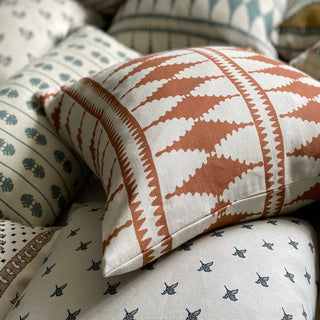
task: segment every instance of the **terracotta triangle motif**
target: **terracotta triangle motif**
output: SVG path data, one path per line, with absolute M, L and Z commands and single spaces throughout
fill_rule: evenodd
M 62 87 L 59 93 L 46 92 L 44 96 L 46 110 L 59 132 L 84 158 L 91 169 L 99 175 L 109 196 L 103 223 L 104 245 L 104 275 L 113 275 L 136 269 L 201 233 L 224 225 L 255 218 L 280 214 L 297 208 L 302 205 L 304 200 L 314 200 L 320 181 L 320 151 L 319 136 L 320 132 L 319 83 L 287 65 L 267 58 L 254 52 L 240 49 L 207 47 L 173 51 L 144 57 L 104 70 L 92 78 L 84 78 L 71 87 Z M 281 95 L 281 99 L 274 99 L 275 94 Z

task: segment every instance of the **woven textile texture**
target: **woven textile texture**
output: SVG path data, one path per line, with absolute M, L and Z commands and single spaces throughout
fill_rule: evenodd
M 47 115 L 59 133 L 79 154 L 102 181 L 108 197 L 103 224 L 104 253 L 103 264 L 105 276 L 118 274 L 139 268 L 197 235 L 224 225 L 250 219 L 288 213 L 319 198 L 320 182 L 320 143 L 320 111 L 319 107 L 320 83 L 291 67 L 252 51 L 235 48 L 206 47 L 172 51 L 143 57 L 109 68 L 90 78 L 84 78 L 72 86 L 48 89 L 39 94 Z

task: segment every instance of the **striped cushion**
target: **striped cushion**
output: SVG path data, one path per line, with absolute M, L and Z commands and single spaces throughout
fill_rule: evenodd
M 103 225 L 104 252 L 103 263 L 104 275 L 109 276 L 137 269 L 199 234 L 234 222 L 290 212 L 319 198 L 320 192 L 320 107 L 320 83 L 289 66 L 251 51 L 233 48 L 204 47 L 162 53 L 131 60 L 127 63 L 111 67 L 91 78 L 84 78 L 72 86 L 46 90 L 42 95 L 46 113 L 59 133 L 82 157 L 102 181 L 108 197 Z
M 306 50 L 290 61 L 290 64 L 313 77 L 318 80 L 320 80 L 320 41 L 319 41 L 314 45 Z
M 75 194 L 81 187 L 87 175 L 87 169 L 83 162 L 74 153 L 57 135 L 34 96 L 35 92 L 40 89 L 77 80 L 84 76 L 94 73 L 110 65 L 138 56 L 134 51 L 128 49 L 100 30 L 90 26 L 85 26 L 61 43 L 42 58 L 32 63 L 0 88 L 0 215 L 19 222 L 23 224 L 44 226 L 53 223 L 56 217 L 68 204 Z
M 205 1 L 201 0 L 127 0 L 118 12 L 110 27 L 109 32 L 120 41 L 142 53 L 151 53 L 171 49 L 209 45 L 231 45 L 251 48 L 275 58 L 277 54 L 269 38 L 273 29 L 280 23 L 287 0 L 258 0 L 252 1 L 240 0 L 236 1 L 226 0 Z
M 289 0 L 287 8 L 282 22 L 279 27 L 278 37 L 274 38 L 274 42 L 281 58 L 285 60 L 290 60 L 311 46 L 320 39 L 320 0 Z

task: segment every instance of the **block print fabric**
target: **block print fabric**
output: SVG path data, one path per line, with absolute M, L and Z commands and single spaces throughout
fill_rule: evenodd
M 273 40 L 281 58 L 288 61 L 294 58 L 317 42 L 320 38 L 320 0 L 289 0 L 287 8 L 284 15 L 283 20 L 279 27 L 279 32 L 272 36 L 276 36 Z
M 303 319 L 314 319 L 316 303 L 317 253 L 315 232 L 307 222 L 294 218 L 281 218 L 256 221 L 216 230 L 186 243 L 174 251 L 141 269 L 131 273 L 105 279 L 101 273 L 101 219 L 104 214 L 104 201 L 73 206 L 74 211 L 67 225 L 60 234 L 46 260 L 21 296 L 19 304 L 12 309 L 6 320 L 15 320 L 28 315 L 27 319 L 73 319 L 77 320 L 124 319 L 139 320 L 180 319 L 204 320 L 213 319 L 263 320 Z
M 96 14 L 80 5 L 75 0 L 42 0 L 38 1 L 30 0 L 4 0 L 0 2 L 0 84 L 4 83 L 6 79 L 12 76 L 25 66 L 36 58 L 39 58 L 67 36 L 71 32 L 89 22 L 98 24 L 102 22 L 100 17 Z
M 0 89 L 0 215 L 27 225 L 40 225 L 44 226 L 52 223 L 81 187 L 87 175 L 87 169 L 81 160 L 75 154 L 58 136 L 45 116 L 44 112 L 34 95 L 37 90 L 66 83 L 74 82 L 84 76 L 97 72 L 106 67 L 119 62 L 125 61 L 131 57 L 138 57 L 136 53 L 128 49 L 100 30 L 91 26 L 87 26 L 82 28 L 40 59 L 35 61 L 3 85 Z
M 271 42 L 270 37 L 282 19 L 287 0 L 256 0 L 252 1 L 242 0 L 235 1 L 231 0 L 126 0 L 113 20 L 108 32 L 122 42 L 142 53 L 150 53 L 173 49 L 189 47 L 213 45 L 231 45 L 254 49 L 272 57 L 276 57 L 277 53 Z
M 5 319 L 6 315 L 14 305 L 18 305 L 22 297 L 22 293 L 28 283 L 44 261 L 60 231 L 60 228 L 43 228 L 37 227 L 33 228 L 24 226 L 18 223 L 15 223 L 8 220 L 0 220 L 0 311 L 0 320 Z
M 103 224 L 103 242 L 104 250 L 103 267 L 105 276 L 111 276 L 139 268 L 197 235 L 224 225 L 250 219 L 288 213 L 319 198 L 319 153 L 320 114 L 319 109 L 320 83 L 291 67 L 253 52 L 235 48 L 222 48 L 209 47 L 174 51 L 143 57 L 108 69 L 91 78 L 84 78 L 72 86 L 59 89 L 48 89 L 42 95 L 46 112 L 61 136 L 72 145 L 101 180 L 108 196 Z
M 318 80 L 320 80 L 320 41 L 318 41 L 318 42 L 295 58 L 290 61 L 290 64 L 295 67 L 308 74 Z

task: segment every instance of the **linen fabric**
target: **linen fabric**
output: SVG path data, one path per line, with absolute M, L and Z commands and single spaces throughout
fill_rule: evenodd
M 100 30 L 91 26 L 85 26 L 77 31 L 40 59 L 36 60 L 6 83 L 0 87 L 0 213 L 9 219 L 28 225 L 45 225 L 52 224 L 60 212 L 65 209 L 70 201 L 82 186 L 87 176 L 88 170 L 86 166 L 70 147 L 65 144 L 56 133 L 47 119 L 41 106 L 34 96 L 35 92 L 42 88 L 74 82 L 84 76 L 97 72 L 110 65 L 138 56 L 134 51 L 128 49 Z
M 320 41 L 318 41 L 318 42 L 308 49 L 306 50 L 290 61 L 290 64 L 318 80 L 320 80 Z
M 317 42 L 320 38 L 320 0 L 288 0 L 288 5 L 284 15 L 282 23 L 279 26 L 278 33 L 272 34 L 272 38 L 279 53 L 281 59 L 288 61 L 294 58 Z
M 287 65 L 254 52 L 236 48 L 208 47 L 165 52 L 132 60 L 126 63 L 111 67 L 92 77 L 82 79 L 74 85 L 48 89 L 39 93 L 47 115 L 60 135 L 77 151 L 96 175 L 100 177 L 108 196 L 103 224 L 103 270 L 105 277 L 137 269 L 199 234 L 239 221 L 291 212 L 319 198 L 320 148 L 318 141 L 320 130 L 320 83 L 310 77 Z
M 23 291 L 46 258 L 49 254 L 51 248 L 60 231 L 58 228 L 27 227 L 23 225 L 6 220 L 1 219 L 0 222 L 0 311 L 0 320 L 4 319 L 11 308 L 17 307 L 23 297 Z
M 139 270 L 107 279 L 103 278 L 101 272 L 101 219 L 104 214 L 104 201 L 74 205 L 66 227 L 61 231 L 46 261 L 39 269 L 23 293 L 19 305 L 10 312 L 6 320 L 15 320 L 27 315 L 31 319 L 93 319 L 134 319 L 139 320 L 178 319 L 237 319 L 241 320 L 254 319 L 258 320 L 283 319 L 286 315 L 295 319 L 306 317 L 311 320 L 315 314 L 317 289 L 316 285 L 318 261 L 317 254 L 316 235 L 312 227 L 304 221 L 296 218 L 284 217 L 273 219 L 265 219 L 216 230 L 186 243 L 167 255 Z
M 245 0 L 234 1 L 230 0 L 204 0 L 126 0 L 115 16 L 108 31 L 112 35 L 125 44 L 144 54 L 179 48 L 213 45 L 231 45 L 251 48 L 261 52 L 271 57 L 276 57 L 277 53 L 270 40 L 271 34 L 276 33 L 276 28 L 282 20 L 287 0 L 272 0 L 268 1 L 260 0 L 249 1 Z
M 94 22 L 98 24 L 102 22 L 101 18 L 96 14 L 80 5 L 76 1 L 70 0 L 42 0 L 38 1 L 28 0 L 18 0 L 12 1 L 8 0 L 0 1 L 0 84 L 4 83 L 6 79 L 12 76 L 25 66 L 36 58 L 38 58 L 48 51 L 67 36 L 71 32 L 89 22 Z

